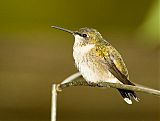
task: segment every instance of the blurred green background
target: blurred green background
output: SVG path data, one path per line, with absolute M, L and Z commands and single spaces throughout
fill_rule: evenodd
M 109 42 L 121 53 L 129 70 L 130 78 L 134 82 L 156 89 L 160 89 L 160 73 L 159 69 L 160 55 L 160 0 L 100 0 L 96 1 L 90 0 L 82 0 L 78 1 L 72 0 L 0 0 L 0 121 L 50 121 L 51 93 L 51 89 L 52 83 L 59 83 L 68 76 L 77 71 L 74 65 L 74 61 L 72 57 L 72 47 L 74 40 L 72 36 L 64 32 L 52 29 L 50 26 L 55 25 L 74 30 L 76 30 L 82 27 L 89 27 L 97 29 L 102 34 L 104 38 L 108 38 Z M 137 93 L 141 100 L 139 103 L 134 102 L 132 106 L 126 104 L 119 95 L 115 89 L 97 89 L 85 87 L 77 87 L 75 88 L 68 88 L 58 95 L 58 121 L 142 121 L 160 121 L 160 101 L 159 97 L 141 93 Z

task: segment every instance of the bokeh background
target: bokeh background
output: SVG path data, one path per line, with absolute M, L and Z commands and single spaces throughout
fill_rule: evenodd
M 160 89 L 160 71 L 159 69 L 160 55 L 160 2 L 157 0 L 82 0 L 78 1 L 72 0 L 1 0 L 0 3 L 0 121 L 50 121 L 51 93 L 51 89 L 52 83 L 59 83 L 68 76 L 78 71 L 76 70 L 74 65 L 74 61 L 72 57 L 72 49 L 74 38 L 67 33 L 53 29 L 49 26 L 55 25 L 74 30 L 76 30 L 82 27 L 88 27 L 95 28 L 102 34 L 104 38 L 108 38 L 109 42 L 121 53 L 129 70 L 130 78 L 133 82 L 148 86 L 156 89 Z M 137 93 L 141 100 L 139 103 L 134 102 L 132 106 L 126 104 L 119 95 L 115 89 L 101 89 L 85 87 L 75 87 L 66 89 L 58 95 L 58 121 L 142 121 L 160 121 L 160 101 L 159 97 L 141 93 Z

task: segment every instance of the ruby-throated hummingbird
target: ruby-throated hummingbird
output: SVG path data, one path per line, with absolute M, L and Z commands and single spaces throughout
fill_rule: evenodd
M 133 83 L 129 81 L 129 76 L 128 71 L 124 62 L 121 56 L 117 50 L 107 41 L 105 40 L 97 30 L 88 28 L 82 28 L 77 31 L 73 31 L 55 26 L 51 26 L 57 29 L 62 30 L 71 34 L 75 37 L 75 40 L 73 48 L 73 55 L 75 62 L 76 66 L 84 78 L 88 83 L 91 82 L 93 83 L 104 82 L 119 83 L 129 85 L 134 85 Z M 128 90 L 118 89 L 118 90 L 124 99 L 128 104 L 132 104 L 132 100 L 130 99 L 134 99 L 137 101 L 139 100 L 134 92 Z

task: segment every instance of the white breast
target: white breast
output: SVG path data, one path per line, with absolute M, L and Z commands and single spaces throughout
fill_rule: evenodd
M 95 47 L 95 45 L 93 44 L 88 44 L 90 45 L 81 46 L 83 47 L 80 46 L 74 47 L 74 50 L 75 54 L 81 54 L 79 55 L 83 56 L 88 53 L 91 49 Z
M 94 65 L 93 61 L 85 59 L 87 58 L 86 55 L 90 51 L 95 47 L 95 44 L 91 44 L 83 45 L 82 47 L 81 43 L 84 41 L 85 41 L 83 37 L 81 37 L 78 35 L 75 36 L 75 41 L 73 49 L 73 55 L 75 62 L 76 65 L 79 70 L 84 78 L 87 80 L 85 81 L 93 82 L 95 83 L 101 81 L 116 83 L 119 82 L 108 70 L 104 71 L 105 70 L 99 70 L 96 65 Z
M 90 67 L 92 63 L 88 62 L 87 61 L 87 57 L 86 57 L 88 53 L 91 49 L 95 47 L 95 45 L 93 44 L 89 44 L 91 45 L 82 46 L 74 45 L 73 50 L 73 55 L 75 62 L 76 65 L 79 70 L 84 78 L 87 79 L 85 80 L 91 82 L 95 82 L 100 79 L 99 78 L 97 75 L 97 74 L 99 74 L 92 69 Z

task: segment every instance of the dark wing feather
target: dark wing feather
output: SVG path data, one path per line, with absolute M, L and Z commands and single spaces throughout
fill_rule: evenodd
M 125 75 L 121 73 L 121 72 L 116 66 L 114 63 L 115 62 L 111 59 L 114 59 L 110 56 L 113 56 L 109 54 L 109 60 L 108 58 L 106 62 L 105 60 L 105 62 L 109 71 L 120 81 L 124 84 L 133 85 L 135 85 L 129 81 Z
M 100 59 L 103 65 L 104 64 L 106 65 L 108 70 L 120 81 L 124 84 L 133 85 L 135 85 L 129 81 L 129 77 L 127 69 L 125 65 L 121 56 L 117 50 L 110 45 L 106 45 L 101 49 L 99 49 L 97 50 L 101 52 L 97 52 L 102 54 L 99 54 L 98 59 L 99 57 L 99 61 Z

